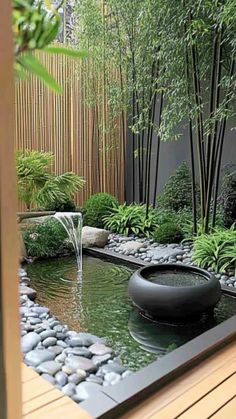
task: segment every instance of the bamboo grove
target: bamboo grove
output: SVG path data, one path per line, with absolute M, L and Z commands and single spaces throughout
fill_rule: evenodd
M 235 65 L 236 43 L 236 0 L 203 0 L 196 2 L 188 0 L 178 0 L 178 8 L 175 0 L 109 0 L 105 1 L 93 0 L 81 0 L 75 12 L 79 28 L 74 35 L 75 44 L 88 49 L 94 60 L 94 73 L 98 67 L 103 69 L 103 77 L 100 81 L 100 88 L 106 96 L 113 113 L 108 129 L 112 130 L 116 116 L 121 116 L 125 130 L 127 120 L 130 133 L 131 162 L 128 160 L 127 149 L 124 144 L 124 159 L 132 168 L 132 201 L 146 203 L 147 214 L 150 204 L 156 206 L 161 141 L 181 140 L 183 128 L 188 127 L 189 155 L 189 162 L 192 174 L 192 191 L 194 230 L 196 234 L 198 221 L 203 231 L 207 232 L 215 226 L 221 168 L 222 155 L 227 131 L 227 121 L 235 115 L 235 90 L 236 84 Z M 101 99 L 97 96 L 89 98 L 95 105 Z M 119 75 L 115 78 L 109 77 L 112 71 Z M 197 192 L 199 182 L 200 198 L 198 203 Z M 151 181 L 154 173 L 154 188 L 151 188 Z

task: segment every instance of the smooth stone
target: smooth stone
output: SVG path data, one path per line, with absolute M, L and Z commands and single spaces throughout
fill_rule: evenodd
M 110 372 L 106 374 L 105 374 L 104 378 L 106 382 L 107 380 L 111 385 L 115 385 L 116 384 L 120 381 L 121 381 L 121 376 L 118 374 L 114 372 Z
M 66 385 L 68 381 L 68 376 L 62 371 L 60 371 L 56 373 L 55 378 L 56 382 L 62 387 Z
M 76 390 L 76 385 L 73 383 L 70 383 L 66 384 L 66 385 L 61 388 L 63 389 L 61 389 L 63 393 L 69 397 L 72 397 Z
M 62 353 L 58 355 L 57 355 L 55 359 L 55 361 L 62 363 L 64 363 L 66 358 L 66 354 Z
M 21 349 L 23 353 L 26 353 L 34 349 L 41 340 L 39 335 L 38 334 L 34 332 L 30 332 L 21 339 Z
M 85 381 L 77 385 L 76 389 L 76 393 L 80 401 L 82 401 L 94 396 L 95 393 L 102 390 L 102 389 L 101 385 L 94 383 L 90 383 Z
M 58 320 L 52 319 L 53 320 L 49 319 L 49 323 L 51 328 L 53 329 L 55 326 L 60 325 L 60 322 Z
M 110 359 L 111 359 L 111 354 L 107 354 L 103 355 L 94 355 L 92 358 L 93 363 L 98 366 L 99 366 L 105 363 Z
M 34 325 L 42 323 L 40 322 L 42 321 L 38 318 L 33 318 L 33 317 L 29 319 L 30 323 L 30 324 Z
M 49 313 L 50 309 L 49 311 L 49 308 L 41 306 L 37 307 L 34 307 L 32 310 L 38 314 L 47 313 Z
M 35 367 L 44 362 L 54 360 L 55 356 L 55 354 L 50 351 L 46 349 L 36 349 L 27 353 L 25 357 L 25 361 L 27 364 L 28 365 L 33 366 Z
M 74 373 L 75 372 L 74 369 L 73 369 L 67 365 L 63 365 L 62 367 L 62 371 L 64 372 L 68 375 L 70 375 Z
M 93 227 L 89 226 L 84 226 L 82 229 L 82 243 L 83 247 L 87 248 L 88 247 L 100 247 L 102 248 L 107 244 L 108 240 L 109 233 L 107 230 Z
M 52 384 L 55 385 L 55 380 L 51 375 L 44 373 L 40 376 Z
M 41 363 L 37 368 L 37 372 L 41 373 L 45 373 L 50 375 L 54 375 L 61 369 L 61 365 L 58 363 L 54 361 L 48 361 Z
M 100 367 L 99 371 L 103 374 L 105 375 L 106 374 L 112 372 L 119 374 L 121 374 L 127 369 L 123 366 L 113 362 L 105 365 L 101 367 Z
M 54 356 L 56 356 L 62 353 L 63 349 L 62 347 L 55 345 L 53 346 L 49 346 L 48 349 L 56 355 Z
M 102 378 L 97 376 L 93 374 L 91 374 L 86 378 L 86 382 L 90 382 L 95 383 L 101 385 L 103 384 L 103 380 Z
M 68 378 L 68 381 L 75 384 L 76 385 L 77 385 L 81 382 L 85 380 L 86 376 L 86 372 L 84 370 L 84 374 L 75 373 L 71 374 Z
M 57 341 L 58 340 L 54 337 L 49 337 L 45 339 L 45 341 L 44 339 L 42 343 L 44 347 L 48 347 L 51 346 L 56 345 Z
M 62 340 L 58 340 L 57 342 L 57 346 L 58 345 L 63 348 L 64 348 L 64 349 L 68 347 L 68 345 Z
M 109 354 L 113 352 L 111 348 L 101 343 L 95 343 L 89 347 L 89 351 L 94 355 L 104 355 Z
M 81 338 L 77 337 L 72 337 L 68 342 L 68 344 L 72 347 L 83 346 L 83 340 Z
M 183 255 L 184 253 L 184 251 L 179 247 L 172 249 L 174 248 L 168 247 L 162 248 L 158 247 L 160 248 L 153 248 L 155 249 L 148 250 L 147 255 L 149 257 L 156 260 L 165 259 L 179 255 Z
M 73 348 L 68 348 L 64 351 L 69 355 L 83 356 L 87 358 L 91 358 L 92 356 L 92 354 L 90 350 L 86 348 L 82 347 L 77 347 Z
M 90 360 L 86 358 L 78 356 L 71 356 L 66 359 L 66 365 L 68 366 L 75 371 L 75 370 L 80 369 L 82 369 L 86 371 L 93 371 L 97 369 L 97 368 L 94 363 Z
M 28 297 L 28 298 L 33 301 L 37 298 L 36 297 L 37 294 L 35 290 L 29 287 L 25 286 L 21 285 L 23 286 L 20 286 L 20 295 L 24 295 Z
M 42 340 L 44 340 L 50 337 L 54 337 L 56 336 L 56 332 L 53 330 L 46 330 L 41 333 L 40 334 Z

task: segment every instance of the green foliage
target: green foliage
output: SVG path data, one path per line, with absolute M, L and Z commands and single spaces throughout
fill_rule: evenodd
M 48 211 L 65 212 L 73 212 L 77 211 L 76 206 L 73 200 L 68 198 L 64 201 L 60 201 L 62 200 L 57 199 L 53 202 L 49 203 L 46 207 L 43 208 L 44 211 Z
M 58 33 L 60 27 L 61 21 L 60 17 L 56 8 L 52 6 L 50 0 L 13 0 L 13 17 L 12 22 L 14 38 L 15 68 L 18 76 L 23 77 L 28 73 L 32 73 L 42 80 L 48 87 L 58 93 L 62 92 L 62 88 L 32 52 L 35 50 L 43 50 L 48 53 L 56 53 L 65 54 L 74 57 L 85 57 L 85 51 L 77 51 L 63 47 L 48 47 L 55 39 Z
M 104 217 L 110 213 L 112 209 L 118 206 L 118 200 L 113 196 L 107 193 L 99 193 L 91 196 L 87 201 L 84 206 L 84 225 L 87 225 L 99 228 L 104 228 L 105 223 L 104 222 Z
M 236 275 L 236 230 L 234 224 L 230 229 L 226 230 L 219 230 L 214 233 L 210 234 L 203 234 L 199 236 L 194 239 L 193 260 L 198 265 L 204 268 L 211 267 L 213 270 L 223 272 L 230 268 L 233 268 Z
M 55 257 L 59 255 L 67 253 L 72 251 L 72 245 L 66 240 L 68 239 L 67 234 L 62 225 L 55 219 L 49 218 L 48 220 L 43 222 L 39 224 L 32 225 L 23 231 L 23 239 L 26 247 L 27 253 L 29 257 Z
M 183 232 L 179 226 L 173 222 L 169 221 L 164 223 L 157 227 L 153 234 L 153 239 L 158 243 L 164 244 L 173 243 L 179 243 L 183 238 Z
M 192 206 L 191 178 L 191 174 L 188 166 L 186 162 L 183 162 L 172 176 L 171 176 L 166 184 L 162 195 L 158 197 L 158 206 L 171 210 L 176 211 L 176 212 L 184 208 L 191 208 Z
M 79 176 L 71 172 L 69 172 L 57 175 L 51 170 L 51 167 L 54 157 L 52 153 L 27 150 L 24 151 L 20 150 L 16 153 L 16 162 L 18 181 L 18 194 L 20 199 L 25 203 L 28 210 L 30 210 L 32 206 L 42 207 L 53 206 L 56 201 L 63 202 L 71 198 L 84 184 L 84 180 Z
M 110 230 L 115 232 L 121 234 L 128 236 L 130 234 L 150 236 L 154 230 L 157 226 L 157 211 L 150 208 L 147 218 L 146 215 L 146 209 L 144 205 L 133 204 L 129 205 L 125 204 L 113 208 L 112 213 L 104 217 L 105 227 Z
M 224 221 L 226 226 L 229 227 L 236 221 L 236 173 L 235 171 L 233 172 L 225 175 L 223 182 L 222 189 L 222 193 L 220 199 L 220 201 L 222 205 L 224 216 Z

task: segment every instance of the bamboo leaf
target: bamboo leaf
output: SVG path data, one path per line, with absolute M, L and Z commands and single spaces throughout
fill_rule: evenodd
M 88 55 L 87 51 L 83 50 L 78 50 L 64 47 L 58 46 L 50 46 L 43 48 L 43 51 L 50 53 L 57 54 L 61 54 L 66 55 L 70 57 L 77 58 L 86 58 Z
M 41 79 L 47 86 L 57 93 L 62 93 L 62 88 L 57 82 L 54 78 L 34 55 L 30 54 L 27 54 L 20 57 L 18 57 L 17 62 L 24 68 L 29 72 L 35 75 Z

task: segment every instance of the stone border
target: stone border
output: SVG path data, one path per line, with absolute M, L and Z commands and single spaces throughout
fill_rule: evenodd
M 112 388 L 104 388 L 93 397 L 81 403 L 81 407 L 85 409 L 94 418 L 104 418 L 111 419 L 123 414 L 133 407 L 147 398 L 167 384 L 181 375 L 194 367 L 211 355 L 236 339 L 236 332 L 235 328 L 236 320 L 236 316 L 234 316 L 180 347 L 144 368 L 139 371 L 134 373 Z

